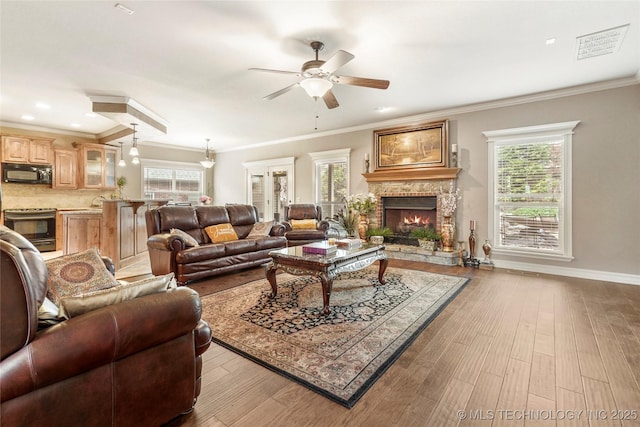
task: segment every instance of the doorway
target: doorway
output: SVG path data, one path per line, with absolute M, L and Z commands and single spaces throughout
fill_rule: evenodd
M 284 207 L 290 204 L 294 197 L 294 157 L 273 159 L 255 162 L 242 163 L 247 172 L 247 203 L 255 206 L 258 210 L 260 221 L 268 221 L 272 219 L 278 222 L 284 220 L 283 215 Z

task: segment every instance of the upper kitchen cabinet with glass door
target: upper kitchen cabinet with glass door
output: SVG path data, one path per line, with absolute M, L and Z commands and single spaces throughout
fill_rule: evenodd
M 80 188 L 103 189 L 116 189 L 116 166 L 117 152 L 118 148 L 100 144 L 82 143 L 73 144 L 80 150 L 78 170 L 80 175 Z

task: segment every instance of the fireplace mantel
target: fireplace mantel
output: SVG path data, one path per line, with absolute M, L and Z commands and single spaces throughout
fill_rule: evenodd
M 362 173 L 368 183 L 375 182 L 401 181 L 420 180 L 432 180 L 455 179 L 462 168 L 428 168 L 426 169 L 416 169 L 394 170 L 383 170 L 370 173 Z

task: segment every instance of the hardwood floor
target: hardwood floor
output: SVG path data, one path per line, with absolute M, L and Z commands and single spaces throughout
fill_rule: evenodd
M 214 343 L 204 355 L 202 392 L 192 413 L 173 421 L 170 426 L 487 426 L 517 425 L 640 426 L 640 287 L 555 276 L 540 276 L 502 270 L 486 271 L 397 260 L 391 260 L 389 265 L 470 277 L 471 281 L 374 385 L 352 409 L 347 409 Z

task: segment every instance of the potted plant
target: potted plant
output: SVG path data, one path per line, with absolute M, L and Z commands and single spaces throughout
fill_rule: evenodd
M 388 237 L 393 235 L 393 231 L 387 227 L 381 228 L 373 228 L 367 229 L 366 234 L 369 239 L 371 243 L 378 245 L 384 243 L 384 237 Z
M 441 235 L 434 228 L 428 227 L 421 227 L 415 229 L 411 232 L 411 236 L 417 238 L 419 243 L 420 247 L 431 251 L 435 250 L 436 242 L 441 239 Z

